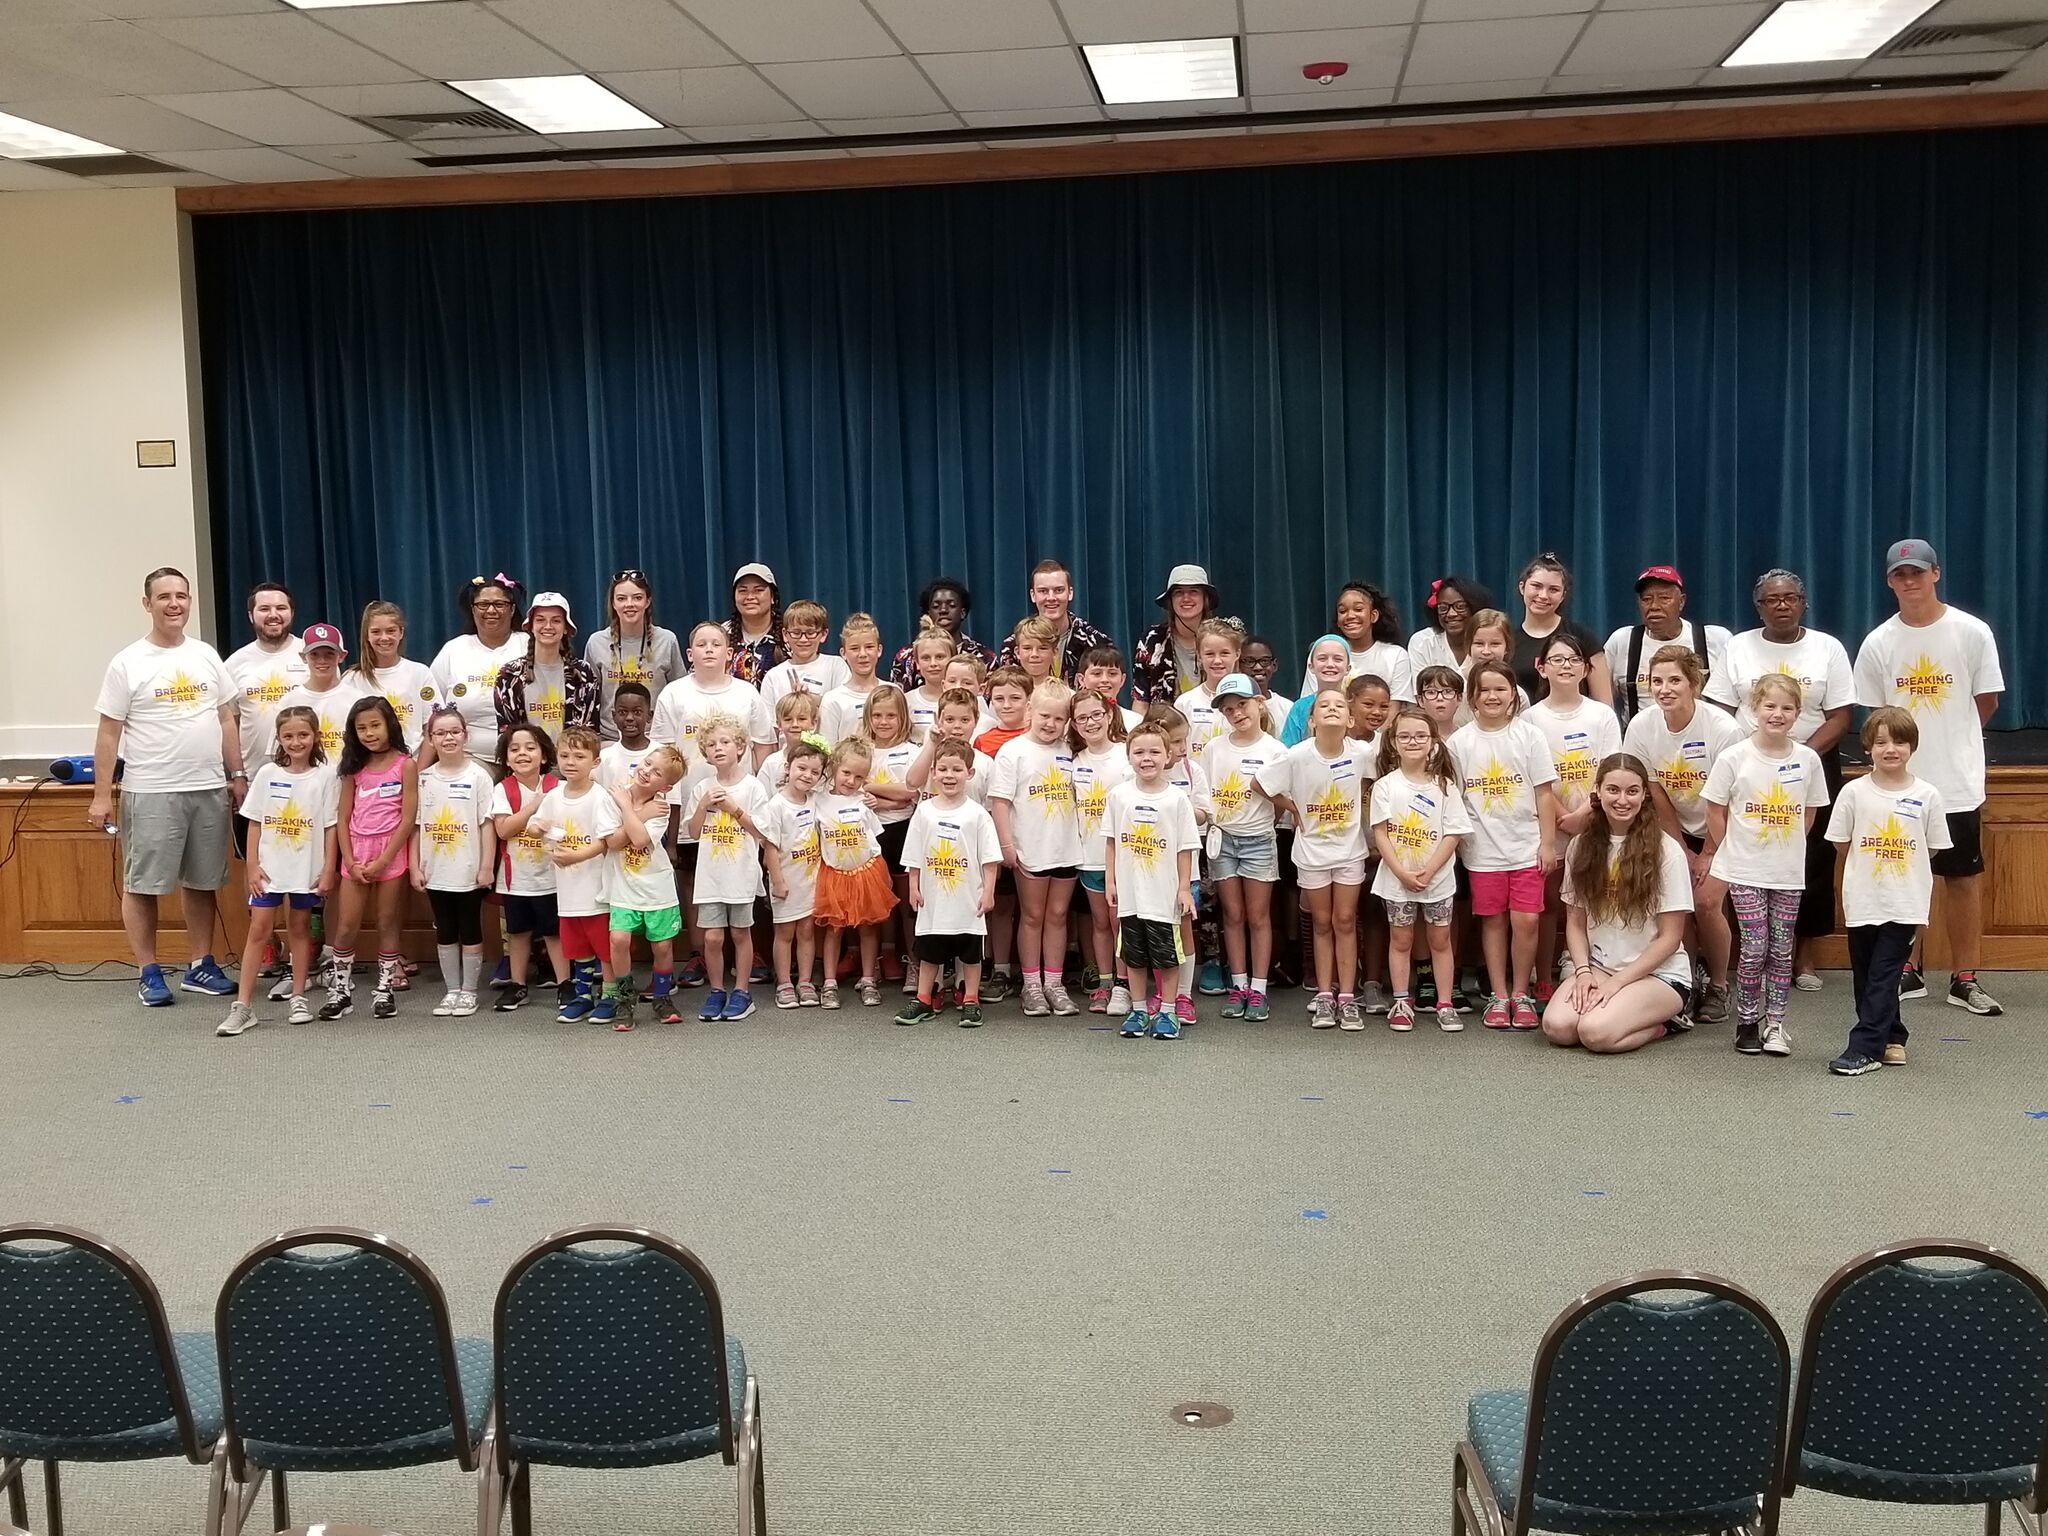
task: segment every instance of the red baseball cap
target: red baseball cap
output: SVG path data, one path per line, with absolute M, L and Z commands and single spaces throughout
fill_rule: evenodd
M 1679 571 L 1672 565 L 1654 565 L 1643 570 L 1636 579 L 1635 587 L 1638 592 L 1644 584 L 1650 582 L 1661 582 L 1670 584 L 1684 590 L 1685 584 Z
M 306 627 L 302 637 L 302 649 L 307 651 L 325 646 L 346 655 L 347 649 L 340 632 L 335 626 L 325 623 L 314 623 Z

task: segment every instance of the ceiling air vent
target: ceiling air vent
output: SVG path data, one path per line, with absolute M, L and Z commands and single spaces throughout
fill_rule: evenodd
M 1919 25 L 1904 31 L 1883 53 L 1886 58 L 1907 54 L 1987 53 L 2030 50 L 2048 41 L 2048 21 L 2021 21 Z
M 118 153 L 114 154 L 57 157 L 31 160 L 32 164 L 87 178 L 179 173 L 183 168 L 137 154 Z
M 473 138 L 497 134 L 524 135 L 530 131 L 515 120 L 488 108 L 479 107 L 474 109 L 410 114 L 357 116 L 353 120 L 402 141 L 409 142 L 448 138 Z

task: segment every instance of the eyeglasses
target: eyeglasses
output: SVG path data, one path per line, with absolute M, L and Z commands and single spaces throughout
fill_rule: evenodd
M 1420 690 L 1422 697 L 1436 699 L 1454 699 L 1461 696 L 1460 690 L 1440 685 L 1425 687 Z
M 514 605 L 509 601 L 501 599 L 482 599 L 472 603 L 472 609 L 478 611 L 509 611 Z

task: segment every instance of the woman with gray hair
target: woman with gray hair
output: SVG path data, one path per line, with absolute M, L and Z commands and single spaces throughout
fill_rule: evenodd
M 1790 734 L 1821 757 L 1831 801 L 1842 789 L 1839 743 L 1850 725 L 1854 692 L 1851 661 L 1842 642 L 1835 636 L 1805 627 L 1806 591 L 1802 577 L 1792 571 L 1772 568 L 1757 579 L 1751 596 L 1762 625 L 1731 637 L 1723 663 L 1707 680 L 1706 698 L 1734 713 L 1744 732 L 1755 729 L 1745 701 L 1757 677 L 1772 672 L 1788 674 L 1801 685 L 1801 712 Z M 1825 840 L 1825 817 L 1817 817 L 1808 838 L 1805 887 L 1796 922 L 1795 985 L 1799 990 L 1817 990 L 1822 985 L 1811 959 L 1812 940 L 1835 929 L 1835 848 Z

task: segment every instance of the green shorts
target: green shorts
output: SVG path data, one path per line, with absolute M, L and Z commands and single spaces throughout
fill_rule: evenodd
M 650 943 L 666 942 L 675 939 L 682 929 L 681 911 L 677 905 L 649 911 L 639 911 L 616 907 L 610 908 L 609 931 L 643 935 Z

